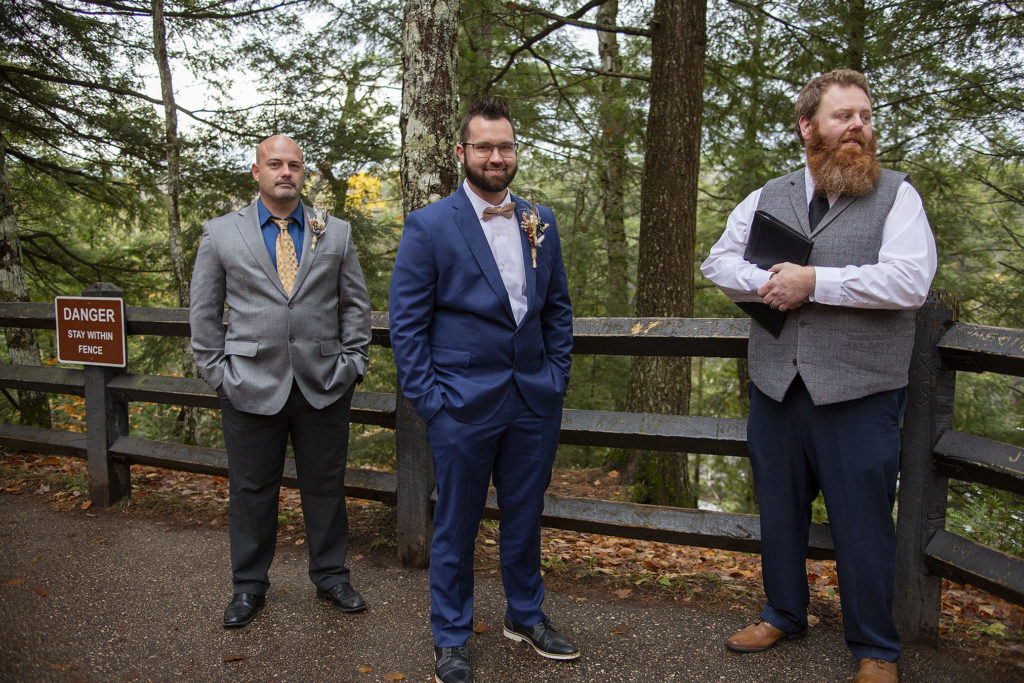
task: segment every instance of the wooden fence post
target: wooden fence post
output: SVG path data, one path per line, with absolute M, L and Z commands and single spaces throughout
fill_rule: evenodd
M 432 510 L 430 498 L 435 482 L 432 458 L 425 425 L 408 399 L 404 396 L 399 388 L 396 398 L 395 428 L 396 434 L 396 460 L 397 482 L 396 486 L 398 547 L 399 559 L 405 567 L 426 567 L 429 562 L 430 545 L 433 533 Z
M 916 316 L 915 344 L 910 367 L 907 408 L 904 423 L 897 524 L 894 619 L 904 641 L 936 646 L 937 642 L 941 600 L 941 578 L 933 574 L 924 564 L 924 552 L 934 533 L 945 526 L 947 487 L 948 479 L 936 473 L 933 454 L 935 445 L 942 433 L 952 427 L 956 372 L 944 367 L 937 345 L 949 323 L 955 320 L 955 305 L 945 293 L 933 290 Z
M 126 457 L 110 455 L 109 448 L 118 438 L 128 434 L 128 406 L 125 400 L 116 398 L 107 391 L 107 383 L 114 376 L 123 372 L 120 368 L 87 365 L 84 369 L 85 375 L 86 428 L 87 436 L 87 466 L 89 497 L 95 506 L 107 507 L 130 494 L 130 473 Z M 83 290 L 82 296 L 93 297 L 124 297 L 124 291 L 111 283 L 97 283 Z

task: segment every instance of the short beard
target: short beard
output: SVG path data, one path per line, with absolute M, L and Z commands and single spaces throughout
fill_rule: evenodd
M 464 163 L 462 165 L 463 171 L 466 177 L 473 185 L 482 190 L 488 192 L 499 192 L 506 190 L 516 175 L 517 167 L 511 167 L 506 163 L 506 171 L 501 177 L 490 177 L 485 174 L 486 167 L 479 169 L 470 168 L 468 164 Z
M 810 139 L 807 144 L 807 164 L 815 184 L 815 193 L 825 195 L 843 194 L 862 198 L 875 187 L 880 176 L 880 166 L 876 156 L 876 141 L 874 135 L 866 140 L 862 132 L 845 134 L 834 146 L 828 146 L 819 133 L 816 126 L 812 126 Z M 856 140 L 862 144 L 858 147 L 845 147 L 842 143 L 849 140 Z

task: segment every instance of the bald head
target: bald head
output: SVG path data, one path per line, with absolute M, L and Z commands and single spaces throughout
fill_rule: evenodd
M 281 217 L 287 216 L 297 207 L 304 182 L 304 168 L 302 151 L 295 141 L 285 135 L 275 135 L 266 139 L 257 146 L 256 161 L 252 167 L 252 175 L 258 182 L 260 197 L 264 205 L 275 215 Z

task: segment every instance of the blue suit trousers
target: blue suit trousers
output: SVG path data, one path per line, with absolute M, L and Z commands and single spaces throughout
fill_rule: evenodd
M 430 556 L 431 627 L 435 645 L 442 647 L 464 645 L 473 630 L 474 546 L 490 482 L 492 477 L 502 515 L 500 526 L 500 562 L 507 603 L 506 616 L 516 624 L 533 625 L 543 620 L 544 587 L 540 571 L 540 520 L 558 441 L 562 409 L 544 417 L 532 412 L 513 383 L 495 415 L 482 425 L 457 422 L 444 408 L 427 424 L 437 484 L 437 500 L 434 511 L 434 532 Z
M 790 634 L 806 629 L 809 592 L 805 570 L 811 506 L 819 491 L 823 493 L 834 544 L 846 642 L 855 656 L 897 661 L 902 648 L 892 615 L 895 550 L 895 534 L 892 516 L 900 455 L 900 425 L 906 403 L 906 388 L 886 391 L 843 403 L 815 406 L 798 375 L 781 403 L 772 400 L 751 383 L 748 443 L 760 508 L 763 583 L 768 601 L 760 618 Z

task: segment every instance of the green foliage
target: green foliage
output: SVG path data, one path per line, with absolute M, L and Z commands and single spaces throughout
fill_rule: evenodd
M 1024 558 L 1024 497 L 984 486 L 962 482 L 951 482 L 946 524 L 950 531 L 1010 554 Z

